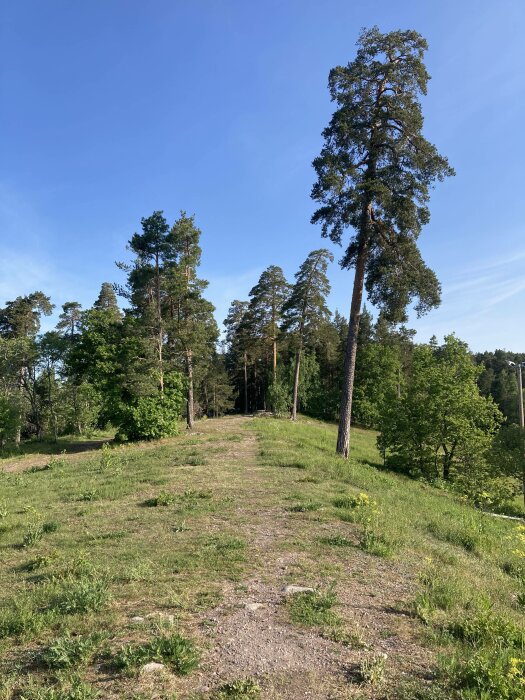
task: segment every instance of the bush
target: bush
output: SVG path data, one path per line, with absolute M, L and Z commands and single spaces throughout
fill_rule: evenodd
M 137 397 L 133 403 L 120 408 L 118 422 L 119 432 L 123 432 L 130 440 L 137 440 L 141 439 L 150 440 L 176 435 L 178 431 L 178 423 L 184 401 L 184 381 L 181 375 L 173 373 L 166 378 L 164 393 L 152 396 Z
M 288 411 L 291 403 L 290 387 L 285 383 L 277 380 L 270 384 L 267 393 L 267 399 L 270 406 L 275 417 L 280 417 Z
M 20 410 L 18 405 L 12 397 L 8 398 L 4 396 L 0 396 L 0 449 L 4 447 L 6 444 L 14 441 L 20 420 Z

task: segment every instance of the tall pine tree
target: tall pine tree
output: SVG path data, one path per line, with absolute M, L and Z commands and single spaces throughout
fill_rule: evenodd
M 326 298 L 330 290 L 330 285 L 326 274 L 328 263 L 333 261 L 333 255 L 325 249 L 320 249 L 311 252 L 303 263 L 295 276 L 296 280 L 289 297 L 283 307 L 283 330 L 292 333 L 295 349 L 295 360 L 291 419 L 295 422 L 297 415 L 297 407 L 301 359 L 304 344 L 330 315 L 329 311 L 326 305 Z
M 311 197 L 321 205 L 312 218 L 312 222 L 322 224 L 322 235 L 340 244 L 347 227 L 354 230 L 340 264 L 344 268 L 355 268 L 348 337 L 346 349 L 337 452 L 345 457 L 349 455 L 351 414 L 358 332 L 364 285 L 371 301 L 393 320 L 405 320 L 407 305 L 417 298 L 416 311 L 421 314 L 440 303 L 440 290 L 436 275 L 424 264 L 417 246 L 417 238 L 430 217 L 428 205 L 430 187 L 435 180 L 454 174 L 446 159 L 422 135 L 423 120 L 419 96 L 425 94 L 429 77 L 422 59 L 428 43 L 416 31 L 394 31 L 383 35 L 376 27 L 361 33 L 356 59 L 345 66 L 339 66 L 331 70 L 329 77 L 330 94 L 337 107 L 324 133 L 324 144 L 320 154 L 313 162 L 317 177 Z

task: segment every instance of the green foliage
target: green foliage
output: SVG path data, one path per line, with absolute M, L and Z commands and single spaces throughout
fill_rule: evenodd
M 318 590 L 311 592 L 305 592 L 293 594 L 288 604 L 288 609 L 290 617 L 293 622 L 307 626 L 324 627 L 330 627 L 338 625 L 340 621 L 337 615 L 332 609 L 337 602 L 337 598 L 335 592 L 331 588 L 324 592 Z
M 99 646 L 103 638 L 100 634 L 96 633 L 85 636 L 72 636 L 69 631 L 66 634 L 53 640 L 43 651 L 41 657 L 44 664 L 49 668 L 55 670 L 74 668 L 85 665 L 91 661 Z
M 481 396 L 476 382 L 479 370 L 474 364 L 466 345 L 453 336 L 446 336 L 444 346 L 438 347 L 436 343 L 416 347 L 413 354 L 412 373 L 404 395 L 399 399 L 390 403 L 381 419 L 381 435 L 378 441 L 381 449 L 386 451 L 387 463 L 395 468 L 431 479 L 442 477 L 446 480 L 454 479 L 461 473 L 463 480 L 470 480 L 485 463 L 486 456 L 502 417 L 492 400 Z
M 79 577 L 73 574 L 63 578 L 58 582 L 51 601 L 51 608 L 63 614 L 74 614 L 100 611 L 106 607 L 111 598 L 107 577 L 94 573 L 90 575 Z
M 291 394 L 289 385 L 279 379 L 277 379 L 268 385 L 267 396 L 268 404 L 272 407 L 272 411 L 275 417 L 280 417 L 287 413 L 289 409 L 291 400 Z
M 42 539 L 44 532 L 43 525 L 39 523 L 31 523 L 26 531 L 23 536 L 22 543 L 22 547 L 27 548 L 32 546 L 36 543 Z
M 232 681 L 221 685 L 213 696 L 214 700 L 257 700 L 260 696 L 261 688 L 255 680 L 250 678 L 245 678 Z
M 428 531 L 438 539 L 462 547 L 468 552 L 477 552 L 482 545 L 484 538 L 484 523 L 479 516 L 472 515 L 472 516 L 450 522 L 445 519 L 437 521 L 430 521 L 428 525 Z
M 150 440 L 176 435 L 178 430 L 181 411 L 184 401 L 184 380 L 180 374 L 172 374 L 166 381 L 164 393 L 153 396 L 140 397 L 131 405 L 121 407 L 121 417 L 118 425 L 120 430 L 131 440 L 145 439 Z
M 299 513 L 306 512 L 311 512 L 319 510 L 322 504 L 310 501 L 308 502 L 304 502 L 296 504 L 287 509 L 291 512 L 295 512 Z
M 0 395 L 0 449 L 9 443 L 14 442 L 18 430 L 20 426 L 20 403 L 13 397 Z
M 120 651 L 115 660 L 115 665 L 127 672 L 135 671 L 141 666 L 149 662 L 166 663 L 172 671 L 181 676 L 187 675 L 199 665 L 199 655 L 194 645 L 191 641 L 177 633 L 166 636 L 162 635 L 157 635 L 149 642 L 142 645 L 125 645 Z
M 488 647 L 466 656 L 458 654 L 451 658 L 442 660 L 441 667 L 442 674 L 449 686 L 458 692 L 458 697 L 462 700 L 475 700 L 479 698 L 486 700 L 522 700 L 525 681 L 525 659 L 522 654 L 515 654 L 508 651 L 501 651 Z
M 384 678 L 387 655 L 383 653 L 373 654 L 365 656 L 360 665 L 360 675 L 363 682 L 373 685 L 377 685 L 381 683 Z
M 362 550 L 379 557 L 389 557 L 395 552 L 396 546 L 394 541 L 376 528 L 365 525 L 359 541 L 359 546 Z
M 20 695 L 20 700 L 93 700 L 99 696 L 98 691 L 92 686 L 83 682 L 77 675 L 73 677 L 60 683 L 61 684 L 51 686 L 47 685 L 43 686 L 36 683 L 31 682 L 22 691 Z
M 146 500 L 143 504 L 149 507 L 168 506 L 174 503 L 175 497 L 171 494 L 162 490 L 159 495 L 153 498 Z

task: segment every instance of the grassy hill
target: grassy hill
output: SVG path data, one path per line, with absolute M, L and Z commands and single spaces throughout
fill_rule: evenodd
M 352 458 L 348 463 L 334 456 L 335 427 L 305 418 L 298 422 L 234 417 L 198 423 L 196 432 L 156 443 L 97 449 L 58 456 L 27 455 L 0 463 L 0 699 L 85 700 L 92 698 L 178 699 L 307 698 L 525 698 L 525 657 L 522 632 L 525 597 L 525 543 L 517 522 L 481 514 L 447 493 L 383 470 L 372 432 L 355 430 Z M 286 586 L 306 586 L 314 591 L 290 593 Z

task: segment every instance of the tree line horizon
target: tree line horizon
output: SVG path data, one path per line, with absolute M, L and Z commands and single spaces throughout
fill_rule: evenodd
M 8 302 L 0 311 L 0 446 L 19 444 L 23 438 L 87 432 L 103 425 L 113 424 L 120 438 L 151 439 L 176 433 L 182 411 L 190 429 L 196 416 L 267 410 L 296 419 L 298 410 L 339 423 L 336 452 L 347 460 L 350 453 L 352 422 L 380 429 L 379 446 L 386 459 L 399 468 L 431 478 L 476 482 L 498 479 L 498 489 L 521 476 L 525 494 L 522 434 L 503 429 L 514 425 L 518 399 L 514 376 L 504 362 L 525 360 L 525 354 L 497 351 L 472 358 L 465 344 L 450 334 L 443 343 L 414 344 L 414 332 L 405 327 L 409 306 L 420 316 L 439 305 L 441 289 L 435 273 L 424 263 L 416 243 L 430 217 L 429 202 L 432 185 L 455 174 L 445 157 L 424 137 L 420 96 L 425 95 L 429 78 L 423 60 L 428 43 L 415 30 L 382 33 L 376 26 L 360 33 L 355 60 L 330 70 L 328 88 L 336 109 L 323 133 L 323 147 L 312 163 L 316 177 L 310 197 L 319 205 L 312 217 L 322 236 L 343 247 L 342 268 L 355 270 L 349 318 L 329 311 L 326 300 L 331 287 L 326 273 L 333 256 L 325 247 L 311 251 L 290 284 L 277 264 L 267 267 L 245 300 L 233 300 L 225 322 L 226 346 L 218 347 L 219 332 L 211 302 L 205 298 L 206 281 L 198 277 L 201 232 L 184 210 L 170 227 L 160 210 L 141 220 L 142 232 L 133 234 L 128 243 L 133 260 L 117 265 L 126 275 L 125 285 L 104 284 L 93 308 L 84 311 L 76 300 L 64 304 L 56 330 L 40 335 L 40 318 L 52 312 L 51 300 L 41 290 Z M 375 323 L 363 304 L 364 292 L 378 314 Z M 117 294 L 129 303 L 124 311 L 119 310 Z

